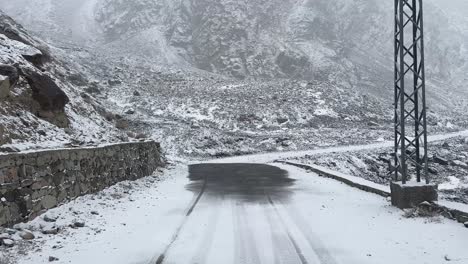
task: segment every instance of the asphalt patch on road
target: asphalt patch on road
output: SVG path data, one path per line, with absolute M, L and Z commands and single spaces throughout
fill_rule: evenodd
M 277 200 L 286 200 L 292 195 L 293 191 L 292 187 L 294 184 L 295 180 L 290 178 L 288 172 L 284 170 L 274 166 L 263 164 L 237 163 L 221 164 L 214 163 L 209 164 L 195 164 L 189 166 L 189 178 L 191 182 L 185 187 L 189 190 L 198 193 L 204 191 L 204 195 L 211 196 L 230 197 L 249 202 L 269 202 L 264 198 L 269 196 Z

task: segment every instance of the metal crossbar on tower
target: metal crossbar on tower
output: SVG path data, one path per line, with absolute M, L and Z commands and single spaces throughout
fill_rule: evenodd
M 421 182 L 422 177 L 429 184 L 428 171 L 427 138 L 426 109 L 424 56 L 423 13 L 422 0 L 395 0 L 395 91 L 394 95 L 395 123 L 395 138 L 394 155 L 395 181 L 401 180 L 404 185 L 409 179 L 410 173 L 415 172 L 417 181 Z

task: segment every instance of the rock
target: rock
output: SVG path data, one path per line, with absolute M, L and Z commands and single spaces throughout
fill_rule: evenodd
M 468 164 L 467 164 L 463 162 L 458 160 L 454 160 L 453 162 L 452 160 L 452 164 L 455 166 L 456 166 L 460 167 L 464 169 L 468 169 Z
M 79 94 L 81 95 L 80 96 L 84 99 L 86 100 L 84 101 L 89 101 L 90 97 L 87 93 L 83 92 Z
M 87 91 L 85 92 L 92 94 L 101 94 L 101 90 L 99 88 L 96 84 L 92 84 L 84 90 Z
M 135 136 L 136 139 L 144 139 L 148 138 L 146 134 L 142 132 L 141 133 L 137 133 Z
M 450 144 L 448 142 L 444 142 L 442 145 L 443 148 L 448 149 L 450 148 Z
M 44 59 L 44 55 L 39 50 L 34 48 L 35 49 L 31 49 L 23 54 L 22 55 L 26 60 L 37 66 L 39 66 L 43 64 L 45 60 Z
M 5 229 L 5 230 L 9 235 L 13 235 L 17 233 L 17 230 L 9 228 Z
M 140 92 L 135 90 L 133 94 L 135 96 L 140 96 L 141 95 Z
M 442 165 L 447 165 L 450 163 L 447 160 L 441 157 L 434 155 L 433 158 L 434 162 Z
M 68 76 L 69 81 L 75 85 L 80 86 L 86 86 L 88 83 L 84 76 L 78 73 L 73 73 L 69 75 Z
M 32 96 L 34 100 L 38 102 L 43 110 L 48 111 L 59 111 L 63 112 L 65 106 L 69 101 L 68 97 L 57 85 L 52 78 L 47 75 L 39 73 L 32 71 L 24 71 L 26 78 L 28 82 L 31 87 L 33 94 Z
M 467 229 L 468 227 L 468 222 L 465 222 L 464 225 Z
M 40 129 L 42 130 L 38 130 L 37 132 L 39 135 L 46 136 L 47 134 L 44 130 Z
M 75 221 L 73 224 L 73 226 L 77 228 L 81 228 L 85 226 L 85 223 L 80 221 Z
M 108 80 L 108 84 L 111 86 L 113 86 L 118 85 L 122 83 L 120 80 L 116 79 L 112 80 Z
M 48 235 L 54 235 L 58 234 L 59 230 L 60 229 L 54 226 L 53 227 L 45 228 L 41 231 L 43 234 Z
M 1 75 L 0 76 L 0 99 L 3 99 L 8 97 L 10 93 L 10 91 L 12 87 L 11 81 L 10 81 L 9 77 Z
M 128 108 L 125 112 L 125 114 L 131 115 L 135 114 L 135 110 L 131 108 L 129 110 Z
M 128 128 L 129 126 L 129 125 L 128 121 L 123 119 L 120 119 L 116 121 L 115 127 L 118 129 L 123 130 Z
M 46 209 L 49 209 L 54 207 L 57 206 L 58 202 L 56 197 L 51 195 L 46 195 L 48 196 L 44 196 L 41 201 L 42 206 Z
M 24 223 L 19 223 L 14 225 L 13 224 L 13 228 L 16 230 L 20 231 L 24 229 L 28 229 L 30 226 Z
M 2 241 L 4 246 L 8 247 L 12 247 L 16 244 L 15 243 L 12 239 L 3 239 Z
M 277 122 L 280 124 L 283 124 L 289 121 L 289 119 L 287 118 L 277 118 Z
M 53 256 L 49 256 L 49 260 L 48 258 L 49 262 L 59 261 L 58 260 L 60 259 L 58 258 Z
M 13 153 L 20 152 L 20 150 L 14 147 L 4 146 L 2 147 L 0 147 L 0 152 L 4 152 Z
M 17 82 L 19 80 L 19 76 L 17 68 L 13 66 L 4 64 L 0 64 L 0 75 L 6 76 L 9 78 L 11 86 L 14 86 Z
M 369 121 L 368 124 L 368 126 L 374 127 L 379 126 L 379 124 L 373 121 Z
M 11 143 L 11 141 L 10 137 L 6 132 L 4 126 L 0 124 L 0 146 L 6 144 Z
M 457 218 L 457 220 L 459 223 L 463 223 L 468 222 L 468 216 L 464 215 L 459 215 Z
M 196 121 L 195 121 L 191 124 L 191 128 L 194 129 L 199 129 L 201 127 L 199 123 Z
M 418 205 L 421 206 L 431 207 L 432 205 L 430 202 L 426 201 L 423 202 Z
M 98 215 L 100 214 L 96 211 L 91 211 L 90 213 L 93 215 Z
M 34 234 L 32 232 L 25 230 L 24 230 L 20 232 L 19 235 L 22 239 L 27 240 L 31 240 L 35 238 Z

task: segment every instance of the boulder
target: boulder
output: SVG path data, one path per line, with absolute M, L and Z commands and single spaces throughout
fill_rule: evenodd
M 29 49 L 24 50 L 23 54 L 22 55 L 25 59 L 34 65 L 39 66 L 43 64 L 46 60 L 42 52 L 39 50 L 35 48 L 32 47 Z
M 44 215 L 43 220 L 46 222 L 53 223 L 51 222 L 56 222 L 56 221 L 58 217 L 54 216 L 46 215 Z
M 13 247 L 15 244 L 15 242 L 11 239 L 3 239 L 3 245 L 6 247 Z
M 130 115 L 131 115 L 135 114 L 135 110 L 131 108 L 127 109 L 125 112 L 125 114 Z
M 282 124 L 283 124 L 289 121 L 289 119 L 287 118 L 277 118 L 277 123 Z
M 9 79 L 12 86 L 14 86 L 17 82 L 19 80 L 19 76 L 17 68 L 11 65 L 4 64 L 0 64 L 0 75 L 7 76 Z
M 376 127 L 380 125 L 379 124 L 373 121 L 369 121 L 368 124 L 368 126 L 372 127 Z
M 32 232 L 25 230 L 24 230 L 20 232 L 19 235 L 22 239 L 27 240 L 31 240 L 35 238 L 34 234 Z
M 68 97 L 57 85 L 52 78 L 47 75 L 43 74 L 33 71 L 25 71 L 25 75 L 28 82 L 31 87 L 33 94 L 33 99 L 38 102 L 43 110 L 48 111 L 63 111 L 65 106 L 69 101 Z
M 109 87 L 110 86 L 114 86 L 122 84 L 122 83 L 123 82 L 118 79 L 114 79 L 112 80 L 108 80 Z
M 457 217 L 457 221 L 460 223 L 464 223 L 468 222 L 468 215 L 462 215 L 464 214 L 460 215 Z
M 0 147 L 0 152 L 15 153 L 20 152 L 20 150 L 18 148 L 10 146 L 2 146 L 4 147 Z
M 449 162 L 445 159 L 441 157 L 434 155 L 433 159 L 435 163 L 437 163 L 441 165 L 449 165 Z
M 6 131 L 4 126 L 0 124 L 0 146 L 6 144 L 10 143 L 11 141 L 9 137 L 7 132 Z
M 54 226 L 52 227 L 47 227 L 42 229 L 41 232 L 46 235 L 54 235 L 58 234 L 59 230 L 60 229 Z
M 81 221 L 76 221 L 73 223 L 73 227 L 77 228 L 81 228 L 85 226 L 85 223 Z
M 11 18 L 3 13 L 0 13 L 0 34 L 2 34 L 11 39 L 14 40 L 30 45 L 35 41 L 31 39 L 25 33 L 25 32 L 24 28 L 18 24 Z
M 455 166 L 456 166 L 460 167 L 464 169 L 468 169 L 468 164 L 463 162 L 459 160 L 455 160 L 451 162 L 453 163 L 452 164 Z
M 468 222 L 465 222 L 464 225 L 467 229 L 468 227 Z
M 0 99 L 3 99 L 8 97 L 10 93 L 10 91 L 12 87 L 12 85 L 9 77 L 1 75 L 0 76 Z

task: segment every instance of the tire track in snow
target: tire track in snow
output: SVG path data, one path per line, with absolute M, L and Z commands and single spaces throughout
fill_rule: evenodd
M 161 264 L 164 262 L 165 258 L 171 247 L 177 239 L 181 231 L 187 222 L 190 216 L 199 202 L 204 193 L 206 189 L 207 183 L 207 178 L 205 177 L 203 185 L 201 190 L 197 197 L 192 201 L 181 223 L 176 230 L 169 243 L 164 250 L 155 261 L 154 259 L 148 264 Z
M 277 222 L 278 223 L 273 222 L 273 215 L 272 217 L 270 213 L 268 217 L 268 218 L 271 224 L 273 233 L 275 237 L 275 234 L 273 226 L 276 225 L 280 225 L 281 227 L 285 232 L 287 239 L 292 245 L 297 256 L 302 264 L 308 264 L 308 262 L 305 257 L 299 245 L 292 235 L 290 231 L 279 213 L 279 212 L 275 204 L 269 195 L 267 195 L 267 198 L 268 202 L 275 213 L 276 218 L 280 220 L 275 222 Z M 274 244 L 277 245 L 281 242 L 280 244 L 284 244 L 284 238 L 279 238 L 276 234 L 276 239 L 274 236 Z M 279 263 L 284 263 L 284 261 L 280 261 Z M 282 257 L 283 253 L 281 255 L 277 257 Z
M 204 236 L 201 243 L 197 249 L 197 253 L 192 259 L 191 263 L 197 264 L 201 264 L 206 263 L 207 256 L 209 256 L 215 234 L 217 230 L 217 227 L 221 210 L 224 205 L 225 200 L 223 195 L 221 198 L 216 200 L 216 208 L 213 208 L 212 212 L 207 222 L 207 229 L 204 234 Z
M 304 217 L 300 214 L 299 210 L 292 205 L 286 206 L 282 204 L 290 217 L 290 218 L 302 233 L 306 239 L 311 248 L 312 248 L 322 264 L 336 264 L 338 263 L 328 250 L 326 248 L 321 240 L 318 235 L 317 235 L 311 230 L 310 226 Z
M 247 212 L 245 206 L 242 201 L 237 201 L 233 206 L 233 218 L 234 225 L 233 225 L 235 237 L 235 258 L 239 261 L 235 263 L 250 264 L 254 264 L 261 263 L 259 258 L 258 251 L 253 235 L 253 231 L 247 217 L 246 218 Z

